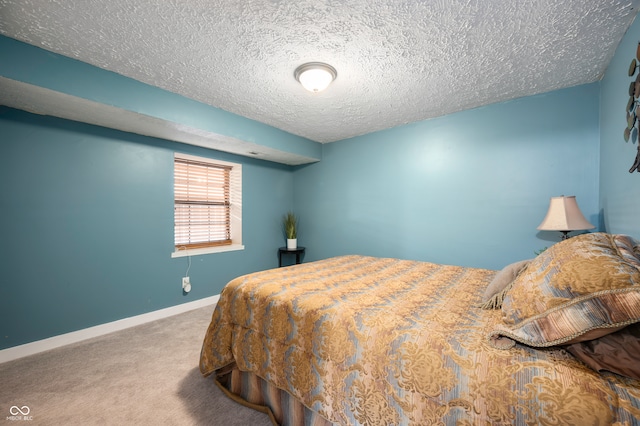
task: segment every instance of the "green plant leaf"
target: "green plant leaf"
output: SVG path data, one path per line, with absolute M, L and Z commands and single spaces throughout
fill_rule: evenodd
M 283 231 L 287 239 L 297 239 L 297 230 L 298 220 L 295 214 L 291 211 L 286 213 L 283 217 Z

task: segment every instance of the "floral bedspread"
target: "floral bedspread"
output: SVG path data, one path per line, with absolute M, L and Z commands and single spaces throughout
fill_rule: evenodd
M 236 278 L 223 289 L 205 337 L 201 354 L 200 369 L 205 376 L 235 362 L 240 370 L 252 372 L 291 394 L 330 421 L 341 425 L 470 424 L 576 425 L 640 424 L 640 382 L 609 373 L 599 374 L 589 369 L 562 349 L 554 348 L 540 350 L 518 344 L 509 350 L 495 349 L 487 341 L 495 324 L 502 322 L 499 311 L 477 309 L 483 291 L 497 271 L 405 260 L 359 256 L 341 256 L 320 261 L 259 272 Z

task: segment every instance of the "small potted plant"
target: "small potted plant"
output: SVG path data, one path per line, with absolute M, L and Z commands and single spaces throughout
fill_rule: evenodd
M 297 247 L 297 224 L 298 220 L 295 214 L 290 211 L 283 216 L 283 230 L 287 240 L 287 250 L 295 250 Z

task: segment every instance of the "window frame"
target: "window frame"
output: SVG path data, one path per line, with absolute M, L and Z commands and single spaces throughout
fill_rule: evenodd
M 173 191 L 173 207 L 174 211 L 173 232 L 174 250 L 171 254 L 171 257 L 179 257 L 240 250 L 244 249 L 242 242 L 242 164 L 186 154 L 174 152 Z M 177 160 L 208 164 L 217 167 L 229 168 L 230 191 L 229 195 L 230 219 L 230 230 L 231 244 L 218 245 L 214 245 L 203 247 L 195 247 L 175 246 L 176 229 L 175 225 L 176 205 L 176 191 L 175 187 L 176 175 L 176 164 Z

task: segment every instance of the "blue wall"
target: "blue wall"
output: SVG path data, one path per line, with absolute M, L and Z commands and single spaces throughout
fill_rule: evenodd
M 598 118 L 599 84 L 595 83 L 488 106 L 325 145 L 321 162 L 296 168 L 294 182 L 294 202 L 301 219 L 300 243 L 309 246 L 307 260 L 313 260 L 339 254 L 354 253 L 424 260 L 452 264 L 498 269 L 510 262 L 535 256 L 534 252 L 557 241 L 560 233 L 538 232 L 536 228 L 545 216 L 550 196 L 575 195 L 584 214 L 594 225 L 598 224 L 598 187 L 599 133 Z
M 219 294 L 224 284 L 238 275 L 277 266 L 276 248 L 284 243 L 280 228 L 280 216 L 293 206 L 293 176 L 290 167 L 166 141 L 0 107 L 0 179 L 3 183 L 0 229 L 3 243 L 1 247 L 0 323 L 1 349 Z M 189 273 L 193 290 L 187 295 L 182 294 L 181 279 L 188 267 L 188 258 L 170 258 L 173 247 L 173 155 L 174 151 L 243 163 L 243 251 L 194 256 Z
M 612 233 L 620 233 L 629 234 L 640 240 L 640 173 L 635 172 L 631 175 L 628 171 L 633 163 L 637 154 L 638 142 L 624 142 L 623 132 L 626 126 L 625 108 L 629 99 L 628 87 L 638 74 L 630 78 L 628 74 L 630 61 L 635 57 L 640 37 L 640 23 L 636 20 L 629 29 L 620 44 L 601 83 L 600 132 L 601 145 L 600 182 L 600 204 L 603 215 L 603 228 Z

